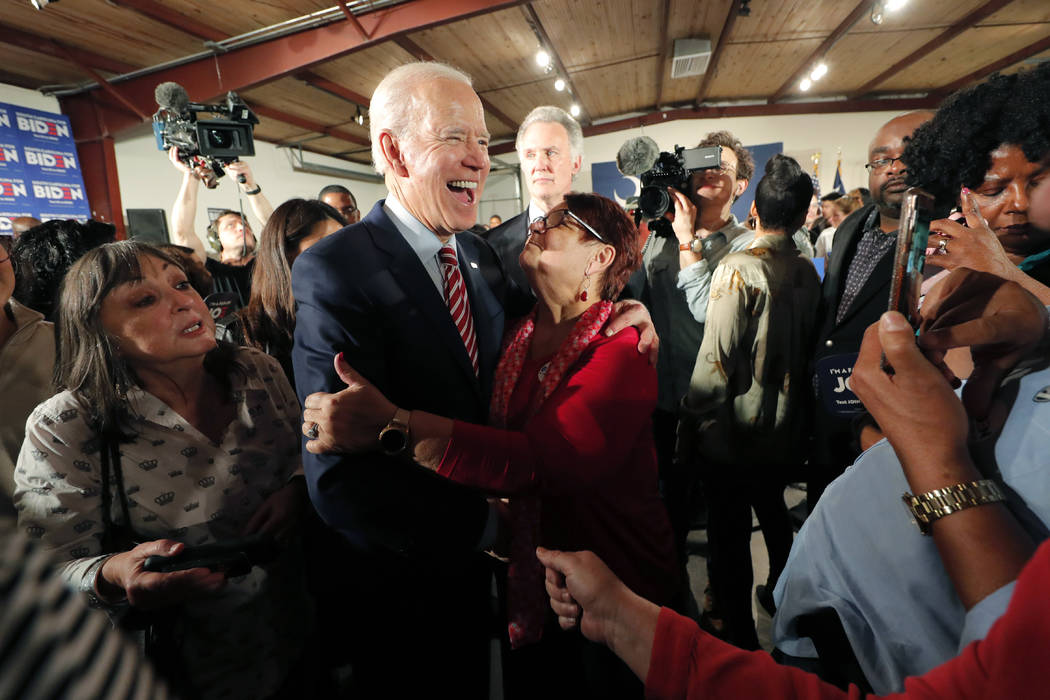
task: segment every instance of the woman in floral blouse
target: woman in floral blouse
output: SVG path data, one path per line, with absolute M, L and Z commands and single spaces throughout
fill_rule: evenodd
M 155 659 L 163 666 L 182 668 L 178 681 L 186 697 L 267 697 L 279 692 L 301 651 L 310 617 L 299 568 L 291 547 L 272 562 L 235 578 L 201 568 L 169 573 L 147 573 L 143 567 L 147 556 L 175 554 L 186 546 L 216 542 L 255 533 L 283 534 L 293 525 L 305 500 L 297 446 L 298 403 L 277 362 L 256 350 L 215 344 L 213 318 L 178 262 L 155 248 L 135 242 L 118 242 L 90 251 L 70 270 L 61 296 L 58 383 L 65 390 L 42 404 L 31 414 L 15 474 L 19 528 L 39 540 L 64 562 L 65 577 L 113 614 L 124 608 L 173 611 L 174 658 Z M 127 534 L 124 546 L 112 545 L 117 529 Z

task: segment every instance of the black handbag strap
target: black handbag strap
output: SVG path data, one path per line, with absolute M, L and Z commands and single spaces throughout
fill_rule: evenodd
M 112 436 L 101 435 L 101 499 L 103 530 L 102 545 L 105 553 L 124 551 L 133 538 L 129 508 L 120 462 L 119 441 Z M 118 525 L 113 521 L 111 512 L 112 504 L 111 482 L 115 482 L 120 505 L 123 522 Z

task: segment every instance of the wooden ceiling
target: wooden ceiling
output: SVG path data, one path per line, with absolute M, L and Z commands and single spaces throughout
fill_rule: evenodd
M 387 70 L 416 58 L 437 58 L 471 73 L 485 105 L 495 153 L 507 152 L 517 124 L 535 105 L 578 103 L 589 134 L 664 118 L 654 112 L 673 107 L 672 117 L 715 113 L 767 114 L 888 108 L 935 100 L 996 70 L 1015 70 L 1050 57 L 1050 3 L 1046 0 L 911 0 L 876 26 L 871 19 L 875 0 L 517 0 L 412 0 L 406 3 L 357 1 L 340 8 L 330 0 L 227 0 L 220 5 L 204 0 L 60 0 L 38 12 L 27 0 L 0 0 L 0 81 L 34 89 L 62 86 L 64 95 L 76 90 L 116 109 L 151 113 L 156 108 L 131 95 L 133 82 L 117 76 L 186 59 L 203 72 L 235 69 L 238 93 L 260 113 L 257 138 L 367 163 L 369 133 L 353 119 Z M 319 22 L 328 28 L 265 41 L 278 57 L 263 69 L 236 64 L 239 54 L 215 49 L 215 43 L 325 10 Z M 710 37 L 715 49 L 706 75 L 672 80 L 669 69 L 674 38 Z M 297 59 L 297 37 L 310 44 L 332 34 L 334 45 L 312 64 Z M 798 83 L 820 59 L 828 63 L 829 73 L 805 93 Z M 547 73 L 533 60 L 541 40 L 553 55 L 555 71 Z M 170 67 L 146 75 L 153 84 L 173 78 Z M 569 82 L 573 95 L 553 89 L 559 73 Z M 194 99 L 215 98 L 185 84 Z M 113 80 L 101 91 L 92 81 Z M 394 12 L 398 31 L 389 32 Z

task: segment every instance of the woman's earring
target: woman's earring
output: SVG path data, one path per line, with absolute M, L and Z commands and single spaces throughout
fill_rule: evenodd
M 580 291 L 578 291 L 577 298 L 579 301 L 586 302 L 588 299 L 589 278 L 590 278 L 589 272 L 585 272 L 585 273 L 580 285 Z

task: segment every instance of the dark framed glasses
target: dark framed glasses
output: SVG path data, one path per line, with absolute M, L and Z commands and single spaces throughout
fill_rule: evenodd
M 555 228 L 562 224 L 566 218 L 570 218 L 576 222 L 588 232 L 603 243 L 609 244 L 609 241 L 596 231 L 595 229 L 574 213 L 567 209 L 557 209 L 544 216 L 538 217 L 531 222 L 530 226 L 530 230 L 540 234 L 544 233 L 549 229 Z

